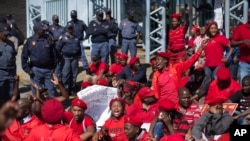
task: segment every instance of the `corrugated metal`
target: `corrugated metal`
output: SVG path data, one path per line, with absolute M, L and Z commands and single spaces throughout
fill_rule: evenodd
M 46 0 L 45 3 L 46 16 L 46 20 L 47 20 L 52 23 L 52 16 L 54 15 L 58 15 L 59 17 L 59 23 L 64 26 L 64 24 L 65 26 L 68 20 L 67 16 L 68 12 L 68 0 Z

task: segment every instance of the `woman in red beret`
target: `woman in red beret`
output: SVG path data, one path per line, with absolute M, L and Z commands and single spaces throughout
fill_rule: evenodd
M 65 124 L 69 124 L 68 125 L 81 139 L 82 140 L 87 140 L 91 139 L 94 134 L 96 129 L 94 120 L 88 115 L 84 113 L 87 108 L 87 104 L 82 100 L 78 98 L 76 98 L 72 100 L 71 105 L 70 112 L 64 112 L 64 120 Z
M 209 23 L 207 27 L 209 40 L 208 41 L 204 49 L 206 61 L 205 62 L 205 71 L 206 75 L 212 77 L 210 78 L 215 79 L 216 77 L 216 71 L 221 67 L 225 66 L 225 62 L 226 63 L 233 52 L 233 48 L 231 48 L 230 43 L 230 42 L 225 36 L 220 34 L 218 28 L 218 26 L 216 22 L 213 21 Z M 230 50 L 225 59 L 223 54 L 226 48 L 230 48 Z
M 109 105 L 111 112 L 111 117 L 107 120 L 105 122 L 103 126 L 99 132 L 95 134 L 92 140 L 95 141 L 103 140 L 107 141 L 116 141 L 118 136 L 120 136 L 120 134 L 124 134 L 124 121 L 125 107 L 125 103 L 123 99 L 119 98 L 115 98 L 110 101 Z
M 186 59 L 185 39 L 185 35 L 187 31 L 189 24 L 188 15 L 188 11 L 185 11 L 185 22 L 183 26 L 181 24 L 181 18 L 180 14 L 173 14 L 171 15 L 171 19 L 172 27 L 169 32 L 169 39 L 168 44 L 167 51 L 170 55 L 170 61 L 169 59 L 170 64 L 173 64 L 185 61 Z

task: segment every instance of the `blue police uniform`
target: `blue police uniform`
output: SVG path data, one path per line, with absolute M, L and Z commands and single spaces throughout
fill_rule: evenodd
M 109 52 L 108 43 L 108 39 L 109 25 L 107 21 L 105 20 L 97 21 L 99 20 L 94 20 L 90 22 L 87 32 L 88 35 L 91 35 L 92 48 L 91 53 L 91 59 L 94 55 L 99 54 L 101 56 L 101 60 L 108 64 L 108 56 Z
M 33 35 L 27 39 L 26 43 L 24 44 L 22 53 L 21 58 L 22 67 L 24 71 L 30 75 L 32 81 L 36 83 L 38 86 L 47 88 L 50 96 L 53 97 L 56 95 L 56 90 L 53 83 L 51 82 L 53 70 L 54 70 L 56 63 L 56 59 L 55 48 L 53 43 L 52 40 L 49 35 L 45 34 L 39 38 L 35 35 Z M 41 24 L 43 23 L 37 22 L 34 27 L 35 31 L 40 30 L 45 30 L 44 25 Z M 32 88 L 33 93 L 34 93 L 34 89 Z
M 0 100 L 2 100 L 4 102 L 10 100 L 13 94 L 14 82 L 14 77 L 16 74 L 16 52 L 14 46 L 14 44 L 9 40 L 8 40 L 4 43 L 0 42 Z M 5 35 L 9 33 L 10 32 L 6 30 L 8 29 L 3 29 L 8 26 L 4 24 L 1 24 L 0 26 L 0 30 L 1 34 L 5 34 Z
M 88 69 L 88 63 L 87 59 L 85 55 L 85 52 L 83 44 L 83 40 L 85 39 L 84 36 L 84 30 L 86 33 L 87 27 L 87 25 L 81 20 L 78 19 L 74 20 L 68 21 L 73 24 L 74 31 L 73 32 L 74 36 L 78 38 L 81 42 L 81 55 L 83 67 L 83 69 Z
M 128 19 L 124 19 L 123 22 L 122 20 L 119 26 L 119 30 L 121 31 L 122 37 L 122 53 L 128 54 L 128 50 L 130 50 L 130 53 L 131 57 L 135 57 L 137 53 L 136 42 L 137 32 L 141 31 L 139 30 L 139 26 L 137 22 L 133 21 L 129 21 Z
M 109 29 L 110 29 L 108 33 L 108 37 L 109 41 L 108 39 L 109 49 L 109 53 L 111 61 L 111 64 L 115 63 L 115 58 L 114 54 L 117 52 L 116 43 L 116 38 L 118 31 L 118 26 L 117 21 L 113 18 L 111 18 L 109 22 L 107 19 L 107 21 L 109 24 Z
M 49 32 L 52 36 L 55 43 L 56 44 L 57 44 L 57 40 L 58 41 L 60 36 L 62 36 L 65 32 L 65 28 L 60 25 L 57 25 L 53 24 L 49 26 Z M 60 81 L 61 81 L 61 77 L 62 77 L 61 73 L 62 73 L 63 62 L 63 58 L 62 58 L 60 53 L 56 52 L 57 57 L 58 61 L 57 59 L 57 65 L 55 69 L 55 73 Z M 53 17 L 54 19 L 54 16 Z
M 76 85 L 76 81 L 78 72 L 78 58 L 81 54 L 81 44 L 78 38 L 73 35 L 70 35 L 67 31 L 61 38 L 58 43 L 56 47 L 57 51 L 61 53 L 65 61 L 64 64 L 62 71 L 62 81 L 66 89 L 74 89 Z

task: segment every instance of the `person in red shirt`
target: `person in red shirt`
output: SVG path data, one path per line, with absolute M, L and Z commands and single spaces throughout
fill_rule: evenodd
M 31 101 L 26 98 L 22 98 L 18 100 L 17 103 L 19 107 L 18 115 L 17 119 L 13 121 L 11 125 L 5 130 L 1 136 L 2 139 L 8 141 L 21 141 L 25 139 L 30 132 L 32 128 L 34 128 L 37 126 L 42 124 L 42 120 L 41 122 L 36 116 L 31 113 Z
M 157 54 L 156 61 L 156 65 L 158 68 L 158 70 L 160 73 L 157 79 L 157 84 L 154 89 L 159 91 L 158 93 L 160 94 L 159 98 L 167 98 L 175 104 L 178 103 L 178 89 L 180 82 L 181 82 L 183 73 L 185 73 L 194 63 L 199 57 L 204 46 L 205 42 L 203 44 L 194 55 L 191 56 L 187 61 L 173 65 L 171 64 L 169 64 L 169 54 L 164 52 L 158 52 Z
M 169 62 L 170 64 L 174 64 L 185 61 L 186 60 L 186 56 L 185 39 L 185 35 L 187 31 L 189 25 L 188 16 L 188 11 L 186 11 L 185 14 L 185 22 L 183 26 L 181 24 L 181 18 L 180 14 L 173 14 L 171 15 L 172 29 L 170 29 L 169 34 L 169 39 L 168 43 L 167 52 L 169 53 L 170 57 Z
M 123 68 L 120 62 L 121 58 L 121 53 L 117 52 L 115 54 L 115 63 L 111 64 L 109 68 L 109 74 L 108 72 L 106 76 L 113 77 L 111 76 L 115 76 L 121 72 Z
M 42 116 L 45 123 L 45 124 L 40 125 L 32 129 L 30 133 L 25 140 L 28 141 L 38 141 L 45 140 L 64 141 L 81 141 L 80 137 L 76 134 L 74 133 L 72 129 L 71 129 L 65 125 L 61 124 L 64 114 L 64 110 L 63 106 L 58 100 L 54 99 L 50 99 L 46 101 L 45 101 L 41 109 Z
M 210 22 L 207 27 L 208 32 L 208 36 L 209 38 L 207 43 L 205 46 L 204 50 L 206 59 L 205 64 L 205 74 L 213 79 L 215 79 L 216 75 L 216 71 L 221 67 L 225 66 L 225 62 L 227 62 L 233 51 L 233 48 L 230 47 L 230 42 L 225 36 L 220 34 L 218 28 L 218 26 L 216 22 Z M 223 54 L 225 50 L 226 47 L 230 48 L 230 50 L 225 59 Z
M 124 121 L 125 107 L 125 103 L 123 99 L 117 98 L 115 98 L 110 101 L 109 105 L 111 112 L 111 117 L 107 120 L 105 122 L 103 126 L 99 132 L 95 134 L 95 135 L 92 140 L 94 141 L 103 140 L 107 140 L 114 141 L 118 140 L 116 138 L 122 134 L 124 134 Z
M 238 76 L 239 82 L 242 83 L 242 79 L 246 76 L 250 74 L 250 13 L 248 13 L 248 19 L 247 23 L 238 25 L 235 29 L 232 36 L 231 46 L 234 47 L 239 47 L 239 53 L 240 51 L 239 57 L 239 61 Z
M 193 26 L 191 30 L 191 36 L 188 41 L 188 57 L 192 55 L 195 51 L 195 46 L 194 42 L 197 36 L 199 36 L 200 32 L 200 30 L 197 26 Z
M 82 100 L 78 98 L 76 98 L 72 100 L 71 105 L 71 112 L 65 112 L 64 115 L 64 121 L 81 139 L 82 140 L 87 140 L 91 139 L 94 134 L 96 129 L 95 124 L 92 118 L 84 113 L 87 108 L 87 107 L 86 103 Z
M 136 97 L 137 95 L 139 100 L 135 101 L 134 104 L 133 104 L 127 109 L 126 114 L 132 116 L 136 116 L 144 123 L 151 123 L 155 116 L 159 113 L 158 108 L 157 100 L 155 97 L 155 91 L 150 89 L 149 87 L 143 87 L 137 92 Z
M 209 86 L 208 92 L 206 97 L 205 98 L 205 103 L 207 103 L 217 95 L 220 95 L 223 99 L 224 97 L 224 101 L 228 100 L 231 96 L 241 89 L 241 87 L 239 83 L 233 79 L 232 79 L 230 71 L 228 68 L 222 67 L 223 68 L 219 68 L 216 75 L 217 77 L 217 79 L 212 81 L 210 85 Z
M 150 137 L 148 133 L 145 129 L 141 128 L 142 124 L 143 124 L 138 117 L 134 116 L 125 116 L 124 119 L 124 125 L 125 123 L 124 128 L 125 134 L 121 134 L 118 138 L 117 136 L 117 141 L 136 141 L 134 140 L 139 141 L 149 141 Z

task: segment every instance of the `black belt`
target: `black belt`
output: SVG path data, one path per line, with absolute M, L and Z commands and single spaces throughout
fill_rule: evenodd
M 123 37 L 123 39 L 129 40 L 136 39 L 136 37 L 131 38 L 127 38 Z
M 181 48 L 181 49 L 174 50 L 170 49 L 170 50 L 172 53 L 176 53 L 181 52 L 185 50 L 185 48 Z

